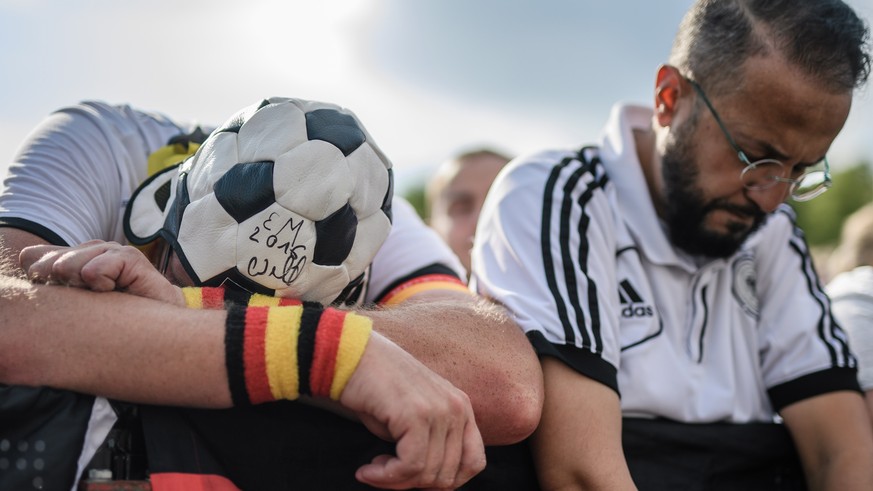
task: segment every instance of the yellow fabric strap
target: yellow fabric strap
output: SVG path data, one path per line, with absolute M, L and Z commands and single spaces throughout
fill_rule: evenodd
M 270 307 L 268 315 L 265 342 L 265 360 L 269 386 L 275 400 L 295 400 L 299 395 L 298 365 L 297 354 L 298 348 L 297 343 L 303 306 L 290 306 L 288 307 Z
M 271 296 L 260 294 L 253 294 L 249 301 L 249 306 L 275 307 L 280 305 L 281 297 Z
M 182 292 L 185 300 L 186 306 L 190 308 L 201 309 L 203 308 L 202 299 L 201 288 L 195 287 L 183 287 Z
M 343 390 L 356 369 L 369 341 L 372 329 L 372 320 L 367 317 L 349 312 L 345 317 L 343 325 L 343 330 L 336 356 L 336 362 L 333 380 L 331 384 L 330 397 L 334 400 L 339 400 Z
M 158 149 L 149 156 L 147 162 L 147 168 L 148 176 L 151 176 L 160 171 L 180 163 L 190 156 L 194 154 L 201 145 L 197 143 L 190 142 L 186 143 L 178 143 L 167 145 Z

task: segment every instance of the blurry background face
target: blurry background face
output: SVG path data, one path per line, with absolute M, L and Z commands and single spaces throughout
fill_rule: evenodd
M 439 235 L 444 239 L 459 258 L 469 274 L 470 268 L 470 255 L 477 222 L 484 199 L 493 181 L 508 160 L 491 154 L 483 154 L 447 162 L 435 177 L 431 187 L 430 224 Z

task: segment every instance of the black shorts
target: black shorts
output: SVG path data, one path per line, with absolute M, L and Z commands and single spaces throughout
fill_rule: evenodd
M 807 490 L 804 474 L 792 440 L 786 428 L 780 424 L 763 423 L 741 424 L 718 423 L 710 424 L 687 424 L 661 419 L 657 420 L 625 418 L 623 422 L 623 446 L 631 474 L 640 491 L 673 490 L 694 491 L 715 491 L 724 490 L 759 491 Z
M 357 468 L 369 462 L 378 454 L 394 454 L 394 444 L 375 437 L 362 425 L 329 412 L 299 403 L 283 401 L 255 406 L 222 410 L 198 410 L 142 406 L 141 410 L 150 472 L 205 474 L 224 476 L 242 490 L 276 489 L 325 490 L 365 490 L 374 489 L 356 481 L 354 475 Z M 537 484 L 526 442 L 518 445 L 486 448 L 488 460 L 487 468 L 461 489 L 466 490 L 537 490 Z

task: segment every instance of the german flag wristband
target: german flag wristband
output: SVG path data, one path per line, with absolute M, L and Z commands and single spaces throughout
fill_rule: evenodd
M 220 287 L 186 287 L 182 289 L 187 307 L 202 309 L 227 309 L 225 342 L 227 374 L 234 405 L 256 404 L 283 399 L 295 399 L 300 395 L 338 399 L 362 356 L 372 329 L 372 321 L 364 316 L 331 308 L 324 309 L 319 303 L 302 303 L 297 299 L 269 296 Z
M 278 297 L 259 294 L 253 294 L 237 289 L 227 289 L 223 287 L 183 287 L 182 291 L 187 307 L 201 309 L 223 309 L 230 304 L 235 304 L 253 306 L 286 306 L 301 305 L 301 301 L 293 298 Z
M 256 404 L 278 400 L 292 400 L 304 395 L 338 400 L 364 352 L 372 330 L 372 321 L 364 316 L 331 308 L 324 309 L 319 303 L 306 302 L 301 305 L 287 306 L 247 306 L 232 303 L 228 308 L 225 339 L 226 365 L 230 389 L 234 405 Z

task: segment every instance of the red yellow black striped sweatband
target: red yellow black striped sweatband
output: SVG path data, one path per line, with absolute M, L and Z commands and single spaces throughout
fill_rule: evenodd
M 256 404 L 284 399 L 291 400 L 303 395 L 338 400 L 364 352 L 372 330 L 372 321 L 364 316 L 331 308 L 324 309 L 319 303 L 306 303 L 294 306 L 244 306 L 232 303 L 228 308 L 225 339 L 226 363 L 230 389 L 234 405 Z
M 293 298 L 278 297 L 259 294 L 253 294 L 237 289 L 226 289 L 222 287 L 183 287 L 182 291 L 187 306 L 191 308 L 204 309 L 224 309 L 226 305 L 232 303 L 251 306 L 286 306 L 301 305 L 301 301 Z

